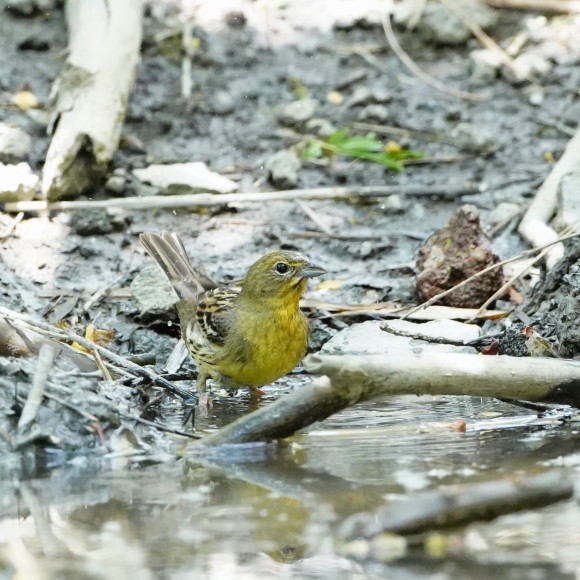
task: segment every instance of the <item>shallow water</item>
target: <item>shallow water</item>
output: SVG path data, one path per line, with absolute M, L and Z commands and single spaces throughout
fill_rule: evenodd
M 573 578 L 580 565 L 580 509 L 573 500 L 543 509 L 506 516 L 490 524 L 477 524 L 456 534 L 457 546 L 441 559 L 429 558 L 420 547 L 409 556 L 383 564 L 370 558 L 355 559 L 342 556 L 340 526 L 351 514 L 373 510 L 389 502 L 404 500 L 408 493 L 437 488 L 441 484 L 494 479 L 557 467 L 565 462 L 576 481 L 580 480 L 574 452 L 579 445 L 574 424 L 564 425 L 558 420 L 536 420 L 530 412 L 485 399 L 440 397 L 398 397 L 366 403 L 342 412 L 280 446 L 251 444 L 200 455 L 193 443 L 183 446 L 178 457 L 124 457 L 120 453 L 111 458 L 79 457 L 43 476 L 24 481 L 3 481 L 0 485 L 0 546 L 2 578 L 52 578 L 209 578 L 238 580 L 263 577 L 287 579 L 396 578 Z M 210 429 L 240 413 L 248 404 L 244 398 L 218 400 L 205 424 Z M 466 432 L 456 432 L 449 426 L 459 419 L 466 421 Z

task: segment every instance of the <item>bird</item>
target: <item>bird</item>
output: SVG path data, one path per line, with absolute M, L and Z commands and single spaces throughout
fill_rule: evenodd
M 299 301 L 305 290 L 309 279 L 325 274 L 326 270 L 312 262 L 300 252 L 292 250 L 279 250 L 264 255 L 254 263 L 238 286 L 218 286 L 191 263 L 182 241 L 177 234 L 169 232 L 158 233 L 145 232 L 140 234 L 141 243 L 165 274 L 180 299 L 177 306 L 183 340 L 198 369 L 196 385 L 199 405 L 207 402 L 206 385 L 209 378 L 216 380 L 220 385 L 228 389 L 248 388 L 255 393 L 261 394 L 259 387 L 269 384 L 291 371 L 306 354 L 309 332 L 309 322 L 299 306 Z

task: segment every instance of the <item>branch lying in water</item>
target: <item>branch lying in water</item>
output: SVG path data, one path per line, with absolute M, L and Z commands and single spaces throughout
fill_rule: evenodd
M 424 352 L 419 356 L 410 354 L 360 355 L 310 355 L 304 362 L 309 373 L 327 375 L 314 380 L 311 385 L 299 389 L 269 405 L 245 416 L 203 439 L 200 444 L 213 445 L 262 441 L 284 438 L 351 405 L 380 396 L 410 394 L 481 396 L 565 404 L 580 407 L 580 362 L 548 358 L 516 357 L 434 352 Z

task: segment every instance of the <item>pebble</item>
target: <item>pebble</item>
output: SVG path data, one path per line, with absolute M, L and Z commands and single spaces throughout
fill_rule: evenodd
M 352 96 L 349 101 L 349 107 L 364 106 L 372 104 L 382 104 L 390 102 L 392 100 L 392 96 L 387 90 L 380 87 L 371 88 L 362 86 L 356 88 Z
M 235 110 L 235 102 L 233 98 L 229 92 L 225 91 L 218 91 L 212 96 L 209 108 L 214 114 L 223 115 L 227 115 L 231 113 Z
M 404 213 L 406 209 L 405 205 L 401 196 L 397 194 L 392 194 L 384 199 L 381 204 L 380 208 L 383 213 L 387 215 L 398 215 Z
M 516 216 L 520 212 L 521 208 L 518 204 L 509 202 L 502 202 L 497 205 L 489 214 L 489 222 L 494 226 L 505 222 Z
M 502 74 L 508 81 L 516 84 L 536 78 L 545 76 L 551 70 L 552 66 L 548 59 L 539 54 L 531 53 L 524 53 L 517 57 L 513 62 L 513 69 L 505 66 L 502 69 Z
M 298 182 L 298 173 L 301 166 L 300 160 L 295 153 L 287 150 L 282 150 L 270 156 L 264 165 L 268 173 L 268 177 L 273 184 L 281 189 L 292 189 L 296 187 Z
M 31 151 L 32 145 L 32 140 L 29 134 L 18 127 L 7 123 L 0 123 L 0 162 L 5 163 L 17 163 L 27 160 Z
M 374 121 L 383 123 L 388 121 L 389 117 L 389 112 L 387 107 L 383 105 L 377 104 L 373 104 L 365 107 L 359 112 L 358 117 L 358 121 Z
M 305 125 L 305 129 L 309 132 L 318 137 L 324 139 L 335 133 L 337 129 L 331 122 L 326 119 L 317 118 L 313 118 L 308 121 Z
M 501 62 L 495 53 L 487 49 L 473 50 L 469 55 L 471 70 L 471 74 L 469 81 L 472 86 L 488 86 L 496 77 L 501 67 Z
M 165 314 L 173 309 L 178 300 L 178 298 L 167 278 L 160 270 L 157 266 L 152 264 L 142 268 L 130 284 L 131 292 L 139 307 L 141 315 L 156 315 Z
M 318 102 L 314 99 L 302 99 L 281 106 L 278 113 L 278 119 L 282 124 L 293 127 L 302 125 L 313 117 L 318 107 Z
M 489 152 L 496 148 L 496 142 L 492 135 L 485 130 L 476 125 L 468 123 L 460 123 L 451 130 L 450 135 L 453 140 L 460 151 L 474 153 Z

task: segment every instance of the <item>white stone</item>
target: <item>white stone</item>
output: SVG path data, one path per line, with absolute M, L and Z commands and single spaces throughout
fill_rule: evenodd
M 197 192 L 230 193 L 236 191 L 238 187 L 235 182 L 209 169 L 204 162 L 189 162 L 185 163 L 151 165 L 145 168 L 133 170 L 133 174 L 141 181 L 162 188 L 186 189 Z
M 28 201 L 33 199 L 37 191 L 39 181 L 39 177 L 33 173 L 31 168 L 27 163 L 24 162 L 16 164 L 9 164 L 7 165 L 0 163 L 0 202 L 19 201 Z

